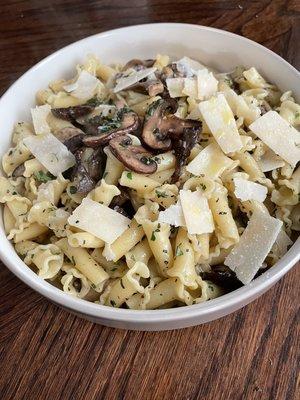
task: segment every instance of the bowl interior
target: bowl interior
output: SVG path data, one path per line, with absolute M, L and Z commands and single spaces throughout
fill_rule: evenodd
M 295 96 L 299 101 L 300 97 L 299 73 L 294 68 L 281 58 L 269 50 L 249 40 L 227 32 L 205 27 L 183 24 L 150 24 L 118 29 L 101 34 L 89 37 L 64 48 L 46 58 L 23 75 L 2 97 L 0 101 L 0 118 L 1 124 L 0 147 L 0 157 L 6 152 L 10 144 L 13 125 L 17 121 L 29 119 L 30 115 L 30 107 L 35 106 L 35 94 L 39 89 L 47 87 L 50 81 L 60 78 L 68 78 L 74 75 L 75 65 L 83 60 L 86 54 L 92 53 L 97 55 L 104 63 L 112 63 L 125 62 L 132 58 L 151 58 L 159 54 L 167 54 L 174 58 L 179 58 L 185 55 L 198 60 L 222 72 L 231 71 L 236 65 L 243 65 L 247 67 L 255 66 L 270 82 L 274 82 L 282 90 L 293 90 Z M 1 214 L 0 221 L 0 255 L 14 272 L 25 281 L 24 275 L 29 280 L 29 284 L 53 299 L 57 290 L 41 280 L 30 270 L 24 266 L 5 237 Z M 299 239 L 288 254 L 269 273 L 269 279 L 278 279 L 299 259 L 300 245 Z M 241 288 L 239 292 L 253 297 L 253 288 L 257 285 L 269 286 L 263 275 L 247 287 Z M 79 304 L 77 299 L 69 299 L 69 306 L 74 308 L 74 304 Z M 209 302 L 213 304 L 220 304 L 217 299 Z M 67 297 L 58 295 L 63 299 Z M 203 309 L 204 305 L 198 305 Z

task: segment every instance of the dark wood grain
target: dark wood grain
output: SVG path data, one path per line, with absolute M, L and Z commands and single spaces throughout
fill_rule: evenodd
M 300 398 L 299 377 L 299 293 L 300 269 L 295 268 L 271 290 L 247 307 L 231 315 L 209 324 L 178 331 L 156 333 L 134 332 L 110 329 L 84 321 L 54 306 L 22 283 L 0 263 L 0 400 L 57 400 L 147 399 L 222 400 L 291 400 Z M 56 0 L 6 1 L 0 0 L 0 93 L 4 92 L 13 81 L 39 60 L 55 50 L 83 37 L 112 28 L 140 23 L 169 21 L 201 24 L 221 28 L 241 34 L 262 43 L 282 56 L 295 66 L 300 68 L 300 0 L 278 1 L 256 1 L 134 0 L 84 1 Z

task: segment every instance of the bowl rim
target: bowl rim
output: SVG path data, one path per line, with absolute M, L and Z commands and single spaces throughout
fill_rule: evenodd
M 261 293 L 269 288 L 294 266 L 300 258 L 300 236 L 286 254 L 270 270 L 243 287 L 214 299 L 202 303 L 176 308 L 153 310 L 136 310 L 108 307 L 71 296 L 42 279 L 23 262 L 12 247 L 12 255 L 0 248 L 0 257 L 6 266 L 21 280 L 35 291 L 57 304 L 74 312 L 79 312 L 88 316 L 113 321 L 149 324 L 157 322 L 168 322 L 206 316 L 213 312 L 219 313 L 235 305 L 239 308 L 239 304 L 245 305 L 255 298 L 257 294 Z M 42 59 L 23 74 L 4 92 L 0 99 L 0 107 L 2 107 L 6 96 L 12 92 L 17 84 L 29 74 L 50 61 L 60 53 L 94 38 L 100 38 L 121 33 L 128 30 L 154 28 L 158 26 L 169 28 L 173 27 L 179 29 L 183 28 L 216 32 L 219 34 L 235 38 L 262 49 L 271 56 L 276 58 L 294 72 L 300 79 L 300 74 L 297 69 L 271 50 L 247 38 L 228 31 L 206 26 L 186 23 L 148 23 L 128 26 L 114 29 L 88 36 L 63 47 Z M 26 268 L 19 268 L 23 264 Z

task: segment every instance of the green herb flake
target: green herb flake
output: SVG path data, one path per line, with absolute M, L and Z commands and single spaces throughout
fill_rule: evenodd
M 228 213 L 226 212 L 223 211 L 219 212 L 219 215 L 226 215 Z
M 124 290 L 125 288 L 125 287 L 121 278 L 120 283 L 121 286 Z
M 103 177 L 104 180 L 105 178 L 108 174 L 108 172 L 104 172 Z
M 127 174 L 126 175 L 129 180 L 132 180 L 132 172 L 127 172 Z
M 151 241 L 155 241 L 156 239 L 155 235 L 155 231 L 153 231 L 150 239 Z
M 175 252 L 175 256 L 178 257 L 183 255 L 183 252 L 180 247 L 181 246 L 181 242 L 176 248 Z
M 77 190 L 76 186 L 71 186 L 70 185 L 69 190 L 71 194 L 74 194 L 78 191 Z
M 113 308 L 114 306 L 115 308 L 116 304 L 114 300 L 110 300 L 110 303 Z
M 200 185 L 203 191 L 205 191 L 207 187 L 206 186 L 205 184 L 201 183 L 200 184 Z
M 155 191 L 155 192 L 157 196 L 157 198 L 162 198 L 160 197 L 164 198 L 166 198 L 169 196 L 165 193 L 167 192 L 156 190 Z
M 298 111 L 296 111 L 295 114 L 295 119 L 296 119 L 300 118 L 300 112 Z
M 38 172 L 34 172 L 34 174 L 36 178 L 39 182 L 45 183 L 54 179 L 56 178 L 49 172 L 46 173 L 42 171 L 36 171 Z

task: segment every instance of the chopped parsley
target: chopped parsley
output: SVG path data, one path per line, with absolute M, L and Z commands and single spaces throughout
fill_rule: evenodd
M 120 283 L 121 286 L 124 290 L 125 288 L 125 287 L 121 278 Z
M 156 239 L 155 235 L 155 231 L 153 231 L 150 239 L 151 241 L 155 241 Z
M 95 97 L 92 98 L 88 100 L 85 104 L 89 106 L 93 106 L 95 107 L 101 105 L 103 102 L 95 96 Z
M 219 215 L 226 215 L 228 213 L 226 212 L 223 211 L 219 212 Z
M 132 172 L 128 172 L 127 174 L 127 178 L 131 180 L 132 180 Z
M 169 196 L 165 193 L 167 192 L 156 190 L 155 191 L 155 192 L 158 198 L 166 198 Z
M 45 183 L 54 179 L 56 178 L 49 172 L 46 172 L 46 173 L 42 171 L 35 171 L 34 174 L 36 178 L 39 182 L 41 182 Z
M 203 191 L 205 191 L 207 187 L 206 186 L 205 184 L 201 183 L 200 184 L 200 185 Z
M 296 119 L 300 118 L 300 112 L 298 111 L 296 111 L 295 114 L 295 119 Z
M 71 186 L 70 185 L 69 190 L 71 194 L 74 194 L 78 191 L 77 190 L 76 186 Z
M 111 304 L 113 308 L 114 306 L 115 308 L 116 304 L 114 300 L 110 300 L 110 304 Z
M 175 255 L 177 257 L 184 255 L 183 254 L 183 252 L 180 247 L 181 246 L 181 242 L 176 248 Z

